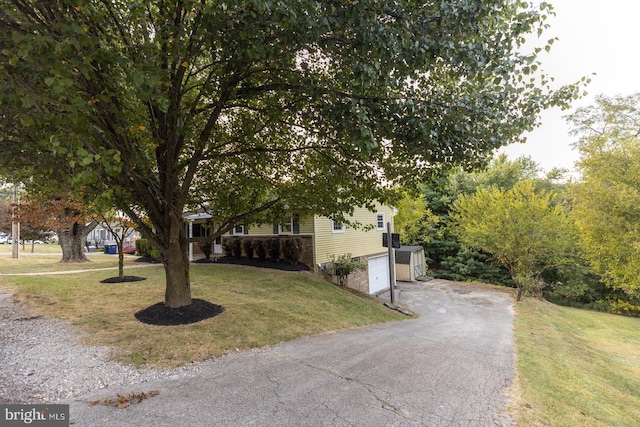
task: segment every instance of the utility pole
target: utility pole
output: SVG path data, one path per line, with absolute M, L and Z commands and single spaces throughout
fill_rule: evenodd
M 19 201 L 18 196 L 17 187 L 18 186 L 14 185 L 13 201 L 12 212 L 12 258 L 19 259 L 19 250 L 20 228 L 20 224 L 18 216 L 18 207 Z
M 387 222 L 388 250 L 389 267 L 390 287 L 390 301 L 392 305 L 395 305 L 395 293 L 394 295 L 395 287 L 395 251 L 393 247 L 392 238 L 392 231 L 391 222 Z

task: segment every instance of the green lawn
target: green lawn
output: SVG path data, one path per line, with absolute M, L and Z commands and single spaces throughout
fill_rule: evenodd
M 557 306 L 547 302 L 530 299 L 516 305 L 517 315 L 515 320 L 519 405 L 519 426 L 603 426 L 640 426 L 640 319 L 624 317 Z
M 12 245 L 0 244 L 0 274 L 13 274 L 47 272 L 56 272 L 67 271 L 90 268 L 90 269 L 112 267 L 118 267 L 118 255 L 107 255 L 101 252 L 86 253 L 91 262 L 83 264 L 62 264 L 58 263 L 62 256 L 62 252 L 59 245 L 42 244 L 33 246 L 27 245 L 19 247 L 19 257 L 16 259 L 12 258 Z M 125 265 L 128 266 L 136 265 L 134 261 L 138 258 L 134 256 L 125 255 Z
M 164 269 L 157 265 L 125 270 L 125 274 L 146 277 L 145 281 L 117 284 L 102 284 L 100 280 L 116 275 L 117 271 L 95 271 L 73 274 L 26 276 L 0 276 L 0 284 L 16 291 L 19 299 L 28 302 L 44 315 L 67 319 L 90 333 L 85 341 L 91 344 L 110 345 L 114 350 L 114 359 L 139 365 L 146 364 L 156 367 L 174 366 L 218 356 L 237 350 L 269 345 L 307 335 L 404 319 L 408 317 L 386 308 L 373 298 L 357 294 L 327 282 L 308 272 L 285 272 L 251 267 L 209 264 L 193 264 L 191 268 L 192 296 L 223 306 L 225 310 L 221 315 L 191 325 L 171 326 L 155 326 L 139 323 L 133 313 L 164 300 Z M 43 271 L 44 265 L 13 264 L 9 255 L 0 254 L 0 268 L 4 274 L 9 266 L 20 271 Z M 94 262 L 74 266 L 73 269 L 103 267 L 105 260 L 118 259 L 114 256 L 101 254 L 93 256 Z M 49 266 L 53 271 L 63 267 L 55 265 L 55 258 L 50 258 Z

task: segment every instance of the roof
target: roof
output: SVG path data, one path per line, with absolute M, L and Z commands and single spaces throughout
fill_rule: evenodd
M 395 255 L 396 264 L 410 264 L 411 258 L 412 253 L 424 250 L 422 246 L 401 246 L 401 248 L 397 249 Z
M 421 250 L 424 248 L 421 246 L 401 246 L 400 248 L 396 249 L 396 253 L 401 252 L 412 252 Z

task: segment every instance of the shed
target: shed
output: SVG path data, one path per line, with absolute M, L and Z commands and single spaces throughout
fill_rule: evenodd
M 402 246 L 396 250 L 395 254 L 396 270 L 396 279 L 400 281 L 415 281 L 420 277 L 425 275 L 427 266 L 425 260 L 424 250 L 422 246 Z

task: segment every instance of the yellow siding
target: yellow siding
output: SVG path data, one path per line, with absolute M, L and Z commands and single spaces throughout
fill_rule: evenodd
M 267 224 L 253 224 L 248 227 L 248 235 L 258 236 L 259 235 L 273 235 L 273 226 L 272 222 Z M 311 216 L 308 216 L 300 218 L 299 223 L 299 234 L 312 234 L 314 230 L 313 226 L 313 222 L 314 218 Z
M 300 233 L 301 234 L 312 234 L 314 231 L 314 217 L 312 216 L 307 216 L 305 217 L 301 217 L 299 221 Z
M 356 208 L 353 215 L 347 220 L 360 222 L 363 226 L 368 225 L 373 225 L 374 229 L 367 231 L 346 225 L 343 233 L 333 233 L 332 228 L 332 221 L 325 217 L 316 217 L 314 222 L 315 246 L 316 250 L 314 263 L 317 265 L 331 261 L 333 255 L 337 257 L 348 252 L 353 257 L 384 253 L 387 249 L 382 246 L 382 233 L 386 232 L 386 222 L 393 222 L 392 210 L 388 207 L 377 204 L 377 211 L 371 212 L 365 208 Z M 384 230 L 376 230 L 376 213 L 385 213 Z
M 248 227 L 248 235 L 272 235 L 273 233 L 273 224 L 262 224 L 260 225 L 252 225 Z

